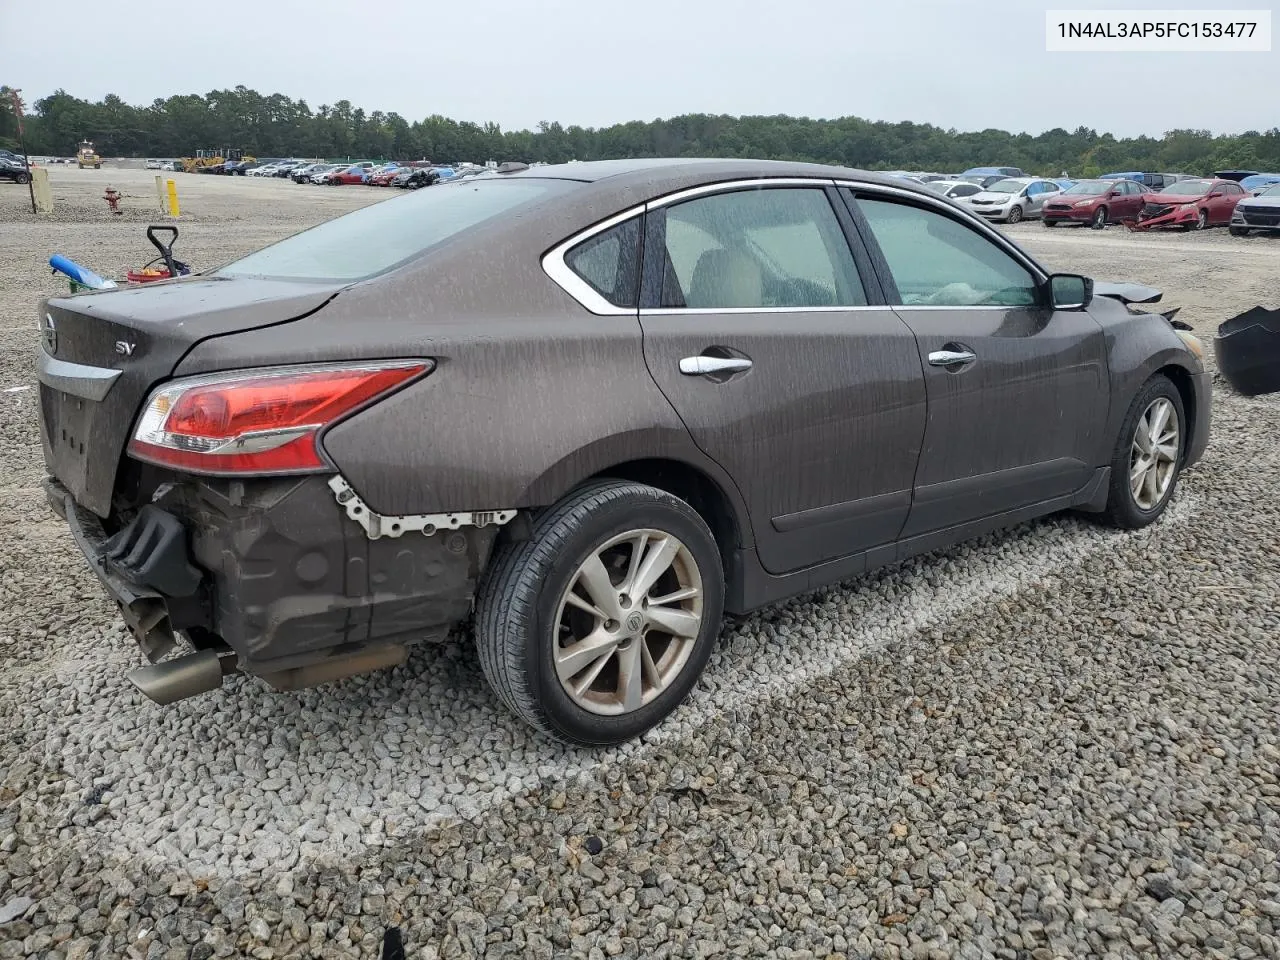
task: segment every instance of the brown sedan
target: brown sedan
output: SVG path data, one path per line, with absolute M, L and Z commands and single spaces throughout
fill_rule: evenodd
M 410 644 L 440 639 L 472 614 L 482 667 L 498 695 L 522 718 L 554 736 L 590 745 L 625 741 L 661 721 L 697 682 L 727 612 L 738 613 L 1035 516 L 1074 507 L 1130 529 L 1155 521 L 1208 441 L 1210 386 L 1196 338 L 1128 305 L 1132 290 L 1048 271 L 979 218 L 925 189 L 856 170 L 790 163 L 643 160 L 523 168 L 519 165 L 363 208 L 203 275 L 141 287 L 52 299 L 42 305 L 41 410 L 49 496 L 151 661 L 130 678 L 160 703 L 214 689 L 235 670 L 287 690 L 402 663 Z

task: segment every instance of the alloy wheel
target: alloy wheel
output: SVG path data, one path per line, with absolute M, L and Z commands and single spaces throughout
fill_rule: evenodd
M 1021 221 L 1023 217 L 1022 208 L 1018 205 L 1014 205 L 1010 210 L 1007 220 L 1011 224 L 1015 224 Z
M 1093 226 L 1097 228 L 1105 227 L 1107 219 L 1107 213 L 1105 207 L 1100 207 L 1095 213 L 1093 220 Z
M 1168 494 L 1176 474 L 1180 445 L 1180 426 L 1177 412 L 1172 402 L 1164 397 L 1156 397 L 1137 422 L 1130 452 L 1130 490 L 1136 505 L 1145 512 L 1156 509 Z
M 1196 225 L 1196 230 L 1203 230 L 1207 228 L 1208 224 L 1208 214 L 1206 210 L 1201 210 L 1198 214 Z
M 701 572 L 689 548 L 672 534 L 656 529 L 637 529 L 612 537 L 597 548 L 578 567 L 559 601 L 555 618 L 554 668 L 563 688 L 576 705 L 592 713 L 608 715 L 629 714 L 655 699 L 678 677 L 689 661 L 702 627 L 703 587 Z

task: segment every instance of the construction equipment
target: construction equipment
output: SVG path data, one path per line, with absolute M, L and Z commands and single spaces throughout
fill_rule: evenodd
M 101 169 L 101 158 L 96 152 L 93 143 L 87 140 L 80 141 L 77 153 L 77 162 L 79 169 L 85 169 L 89 167 L 96 169 Z
M 253 161 L 253 157 L 245 155 L 242 149 L 225 147 L 220 150 L 212 149 L 201 149 L 196 151 L 195 156 L 182 158 L 180 162 L 184 172 L 191 173 L 198 172 L 206 168 L 217 166 L 229 162 Z

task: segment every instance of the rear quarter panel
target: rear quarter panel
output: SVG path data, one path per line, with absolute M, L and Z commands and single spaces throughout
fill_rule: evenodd
M 347 289 L 303 322 L 207 340 L 194 349 L 175 373 L 183 375 L 269 364 L 429 356 L 438 362 L 433 374 L 327 430 L 322 444 L 348 481 L 375 512 L 396 515 L 550 505 L 581 480 L 628 460 L 661 457 L 682 461 L 701 470 L 721 487 L 741 522 L 747 515 L 733 480 L 697 449 L 682 422 L 646 371 L 637 316 L 596 316 L 580 306 L 543 272 L 539 257 L 556 242 L 593 222 L 592 213 L 568 209 L 524 225 L 520 230 L 480 227 L 466 241 L 443 247 L 415 265 Z M 630 203 L 625 198 L 593 215 L 600 220 Z M 751 527 L 738 523 L 745 540 Z

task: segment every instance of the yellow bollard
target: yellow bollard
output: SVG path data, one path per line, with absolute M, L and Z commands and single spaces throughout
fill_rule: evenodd
M 167 182 L 169 216 L 176 218 L 180 216 L 179 205 L 175 181 L 170 178 Z

